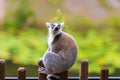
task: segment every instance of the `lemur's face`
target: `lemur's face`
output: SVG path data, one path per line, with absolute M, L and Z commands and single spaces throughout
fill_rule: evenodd
M 46 24 L 48 28 L 49 32 L 56 33 L 60 33 L 62 30 L 62 26 L 63 28 L 64 23 L 54 22 L 50 23 L 46 22 Z

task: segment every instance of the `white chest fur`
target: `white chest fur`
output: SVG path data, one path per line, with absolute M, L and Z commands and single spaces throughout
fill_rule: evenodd
M 54 36 L 50 35 L 48 38 L 48 44 L 50 47 L 54 39 Z
M 52 50 L 52 43 L 57 35 L 61 32 L 59 31 L 56 33 L 49 32 L 48 41 L 48 45 L 51 52 Z

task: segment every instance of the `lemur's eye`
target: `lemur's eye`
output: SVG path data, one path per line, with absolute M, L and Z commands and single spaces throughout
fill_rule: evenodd
M 60 27 L 60 24 L 57 26 Z
M 59 30 L 60 28 L 60 24 L 56 27 L 58 27 Z
M 53 29 L 55 26 L 53 23 L 51 27 Z

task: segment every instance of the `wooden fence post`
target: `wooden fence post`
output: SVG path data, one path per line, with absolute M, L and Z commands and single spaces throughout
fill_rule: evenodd
M 24 67 L 19 67 L 21 68 L 18 68 L 17 72 L 18 70 L 18 80 L 25 80 L 26 78 L 26 71 Z
M 108 80 L 109 73 L 109 69 L 107 68 L 103 68 L 101 69 L 100 80 Z
M 88 60 L 83 60 L 81 61 L 80 72 L 80 80 L 88 80 Z
M 68 77 L 68 71 L 64 71 L 66 72 L 62 72 L 60 75 L 60 80 L 69 80 L 67 79 Z
M 41 73 L 40 74 L 38 70 L 38 80 L 47 80 L 46 76 L 48 75 Z M 44 67 L 43 62 L 39 62 L 38 65 L 38 69 L 40 67 Z
M 0 63 L 0 80 L 5 80 L 5 60 L 2 60 L 1 58 Z

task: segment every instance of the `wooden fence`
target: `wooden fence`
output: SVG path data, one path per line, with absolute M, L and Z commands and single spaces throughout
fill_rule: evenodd
M 82 60 L 80 63 L 80 76 L 78 77 L 68 77 L 68 71 L 66 71 L 60 74 L 60 80 L 120 80 L 120 79 L 119 77 L 115 78 L 117 77 L 108 77 L 109 73 L 109 69 L 107 68 L 102 68 L 100 73 L 100 77 L 88 77 L 88 68 L 89 70 L 88 65 L 89 65 L 87 60 Z M 24 67 L 19 67 L 17 71 L 17 77 L 5 77 L 5 60 L 0 60 L 0 80 L 47 80 L 46 77 L 47 75 L 39 73 L 38 72 L 38 77 L 26 77 L 26 71 Z M 42 64 L 40 65 L 37 67 L 42 66 Z

